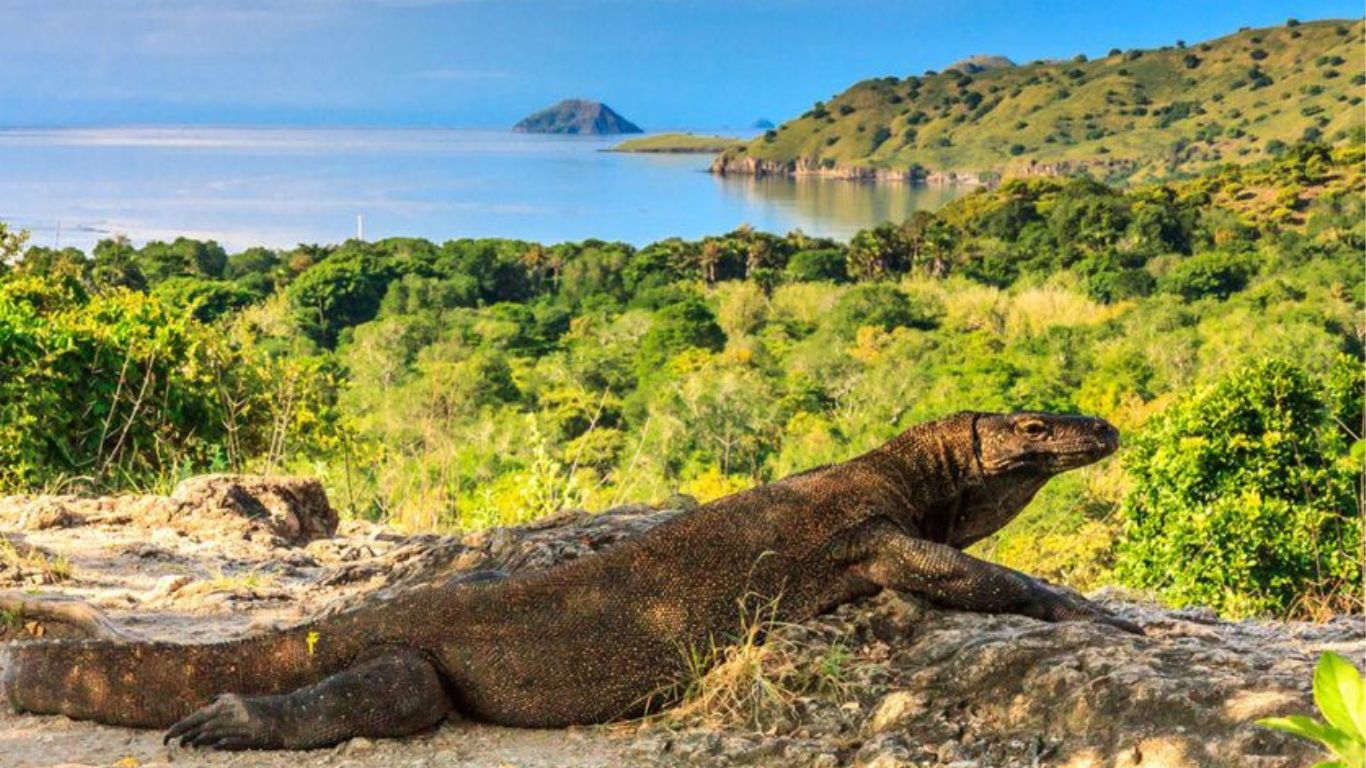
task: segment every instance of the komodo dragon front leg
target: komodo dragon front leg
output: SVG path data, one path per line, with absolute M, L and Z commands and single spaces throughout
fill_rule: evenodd
M 306 687 L 282 695 L 244 696 L 226 693 L 171 727 L 163 741 L 179 740 L 182 745 L 230 750 L 257 749 L 308 749 L 332 745 L 353 737 L 393 737 L 411 734 L 436 725 L 452 710 L 436 666 L 420 651 L 402 648 L 376 656 Z
M 1144 634 L 1139 626 L 1116 616 L 1084 598 L 1052 587 L 1019 571 L 977 559 L 949 546 L 911 536 L 891 521 L 878 520 L 854 532 L 839 550 L 857 574 L 879 586 L 917 594 L 942 607 L 986 613 L 1016 613 L 1047 621 L 1090 621 L 1110 625 L 1130 633 Z

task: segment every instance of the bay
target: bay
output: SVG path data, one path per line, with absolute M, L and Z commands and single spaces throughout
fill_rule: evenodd
M 720 178 L 706 173 L 710 155 L 652 155 L 605 152 L 619 137 L 563 137 L 466 130 L 414 129 L 182 127 L 0 129 L 0 220 L 32 232 L 32 244 L 90 247 L 98 240 L 121 233 L 136 243 L 180 236 L 216 240 L 230 249 L 338 242 L 356 234 L 359 215 L 366 240 L 409 235 L 439 241 L 460 237 L 510 237 L 547 242 L 596 238 L 642 244 L 672 236 L 692 238 L 725 232 L 743 224 L 779 234 L 797 228 L 809 234 L 846 239 L 858 230 L 885 220 L 899 221 L 918 208 L 934 210 L 965 189 L 817 179 Z

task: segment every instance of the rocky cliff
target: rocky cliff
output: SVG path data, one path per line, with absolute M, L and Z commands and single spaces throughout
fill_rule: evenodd
M 758 158 L 730 150 L 718 156 L 710 165 L 710 172 L 717 175 L 797 177 L 806 177 L 861 181 L 884 181 L 935 184 L 958 184 L 974 186 L 987 183 L 993 177 L 972 171 L 930 171 L 917 167 L 904 169 L 872 167 L 854 164 L 842 164 L 805 156 L 794 160 L 778 160 Z

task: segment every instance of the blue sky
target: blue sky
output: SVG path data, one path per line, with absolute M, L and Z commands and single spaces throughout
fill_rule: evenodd
M 763 116 L 779 121 L 865 77 L 919 73 L 974 53 L 1001 53 L 1019 61 L 1208 39 L 1245 26 L 1279 25 L 1287 18 L 1357 17 L 1363 12 L 1360 0 L 1207 2 L 1198 0 L 971 2 L 899 0 L 168 0 L 0 0 L 7 35 L 0 49 L 0 126 L 151 124 L 429 125 L 501 128 L 562 97 L 581 96 L 604 101 L 649 130 L 736 128 Z

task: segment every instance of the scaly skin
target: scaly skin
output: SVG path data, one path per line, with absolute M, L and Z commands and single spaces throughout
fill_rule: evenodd
M 165 738 L 189 745 L 228 749 L 321 747 L 356 736 L 400 736 L 429 728 L 453 711 L 470 718 L 512 726 L 565 726 L 632 716 L 670 702 L 670 692 L 686 671 L 685 651 L 734 636 L 745 605 L 775 604 L 777 621 L 798 622 L 886 588 L 913 592 L 943 607 L 995 613 L 1019 613 L 1048 621 L 1087 620 L 1141 633 L 1139 628 L 1086 601 L 1018 572 L 964 555 L 960 549 L 1000 528 L 1017 514 L 1052 475 L 1107 457 L 1118 446 L 1118 433 L 1103 420 L 1073 416 L 963 413 L 916 427 L 867 454 L 717 500 L 599 554 L 543 571 L 507 577 L 487 573 L 412 590 L 396 598 L 272 634 L 221 644 L 124 643 L 116 641 L 33 642 L 11 648 L 4 686 L 15 709 L 138 727 L 171 727 Z

